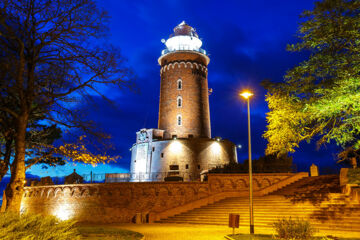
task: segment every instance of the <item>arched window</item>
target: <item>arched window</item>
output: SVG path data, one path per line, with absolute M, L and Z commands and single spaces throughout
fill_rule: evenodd
M 180 79 L 178 79 L 177 84 L 177 88 L 178 90 L 182 90 L 182 80 Z
M 181 115 L 178 115 L 177 118 L 177 125 L 180 126 L 182 125 L 182 119 Z
M 177 107 L 180 108 L 182 107 L 182 98 L 183 97 L 179 96 L 177 98 Z

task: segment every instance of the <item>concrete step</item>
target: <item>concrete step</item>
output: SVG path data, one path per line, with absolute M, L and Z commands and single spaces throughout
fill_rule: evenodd
M 351 204 L 346 196 L 338 192 L 328 194 L 330 190 L 334 188 L 339 184 L 337 176 L 324 176 L 320 177 L 306 178 L 286 186 L 278 191 L 266 196 L 253 198 L 255 228 L 260 228 L 273 229 L 272 224 L 279 219 L 292 217 L 292 218 L 308 219 L 314 227 L 321 230 L 351 232 L 360 232 L 360 204 Z M 240 226 L 244 227 L 249 226 L 249 201 L 248 197 L 232 197 L 180 214 L 162 220 L 157 222 L 170 223 L 201 224 L 222 225 L 228 225 L 229 213 L 236 213 L 240 215 Z
M 324 230 L 325 229 L 353 231 L 360 231 L 360 225 L 356 225 L 340 224 L 335 223 L 331 224 L 327 223 L 326 224 L 322 223 L 315 223 L 315 222 L 311 225 L 315 228 Z M 216 225 L 223 225 L 227 226 L 228 222 L 217 221 L 213 220 L 204 221 L 204 220 L 195 221 L 175 220 L 173 221 L 162 221 L 157 223 L 169 223 L 190 224 L 195 224 Z M 254 223 L 255 227 L 268 228 L 273 228 L 273 222 L 254 221 Z M 241 226 L 249 226 L 249 221 L 243 221 L 238 224 Z

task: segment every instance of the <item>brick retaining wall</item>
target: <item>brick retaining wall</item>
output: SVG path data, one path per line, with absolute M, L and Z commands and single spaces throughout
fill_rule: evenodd
M 80 222 L 97 223 L 124 223 L 133 221 L 137 213 L 141 213 L 144 218 L 148 217 L 148 219 L 143 219 L 151 222 L 160 216 L 167 216 L 188 210 L 233 195 L 246 194 L 248 187 L 248 178 L 247 174 L 210 174 L 208 178 L 208 182 L 159 182 L 125 183 L 81 184 L 25 187 L 21 208 L 21 212 L 28 212 L 46 215 L 54 215 L 62 219 L 75 219 Z M 262 194 L 261 190 L 272 186 L 276 190 L 280 183 L 290 178 L 294 181 L 305 176 L 307 173 L 298 173 L 296 174 L 254 174 L 254 193 Z

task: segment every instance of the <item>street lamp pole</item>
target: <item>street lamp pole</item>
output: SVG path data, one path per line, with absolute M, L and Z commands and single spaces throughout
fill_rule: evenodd
M 250 97 L 254 94 L 247 92 L 243 92 L 245 93 L 239 94 L 247 100 L 248 123 L 248 141 L 249 167 L 249 196 L 250 224 L 250 234 L 254 234 L 254 223 L 253 204 L 253 188 L 252 169 L 252 164 L 251 145 L 251 136 L 250 117 Z

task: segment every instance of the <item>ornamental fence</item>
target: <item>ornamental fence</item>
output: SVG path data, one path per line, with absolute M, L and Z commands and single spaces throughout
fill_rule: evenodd
M 59 185 L 66 184 L 73 184 L 80 183 L 84 184 L 97 183 L 105 183 L 128 182 L 146 182 L 179 181 L 187 182 L 200 181 L 207 181 L 206 173 L 200 176 L 200 173 L 193 173 L 177 171 L 171 171 L 167 172 L 139 173 L 92 173 L 80 175 L 59 177 L 27 178 L 25 186 Z M 290 167 L 278 166 L 275 165 L 271 166 L 255 166 L 253 168 L 253 173 L 297 173 L 297 168 L 295 164 Z M 218 173 L 222 174 L 231 173 L 248 173 L 248 169 L 232 168 L 222 166 L 218 166 L 211 169 L 209 173 L 214 174 Z
M 191 174 L 187 172 L 164 172 L 142 173 L 99 173 L 101 174 L 91 172 L 90 174 L 84 174 L 80 177 L 75 179 L 67 179 L 67 177 L 47 177 L 39 178 L 41 177 L 29 178 L 26 179 L 26 186 L 33 186 L 52 185 L 73 184 L 80 183 L 84 184 L 97 183 L 105 183 L 128 182 L 133 182 L 162 181 L 184 181 L 188 182 L 193 181 L 200 181 L 200 178 L 198 174 Z

